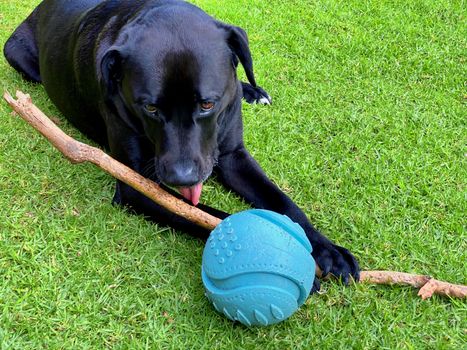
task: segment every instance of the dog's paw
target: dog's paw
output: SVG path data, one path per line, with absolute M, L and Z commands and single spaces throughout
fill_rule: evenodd
M 355 281 L 359 281 L 360 271 L 358 263 L 354 256 L 345 248 L 329 243 L 318 243 L 313 245 L 313 250 L 312 254 L 318 266 L 322 269 L 323 277 L 329 274 L 329 273 L 340 279 L 343 283 L 348 284 L 351 276 Z
M 116 188 L 113 199 L 112 200 L 112 205 L 118 206 L 123 205 L 122 200 L 120 189 L 117 182 Z
M 268 93 L 263 89 L 259 86 L 255 87 L 247 83 L 242 82 L 243 96 L 243 97 L 247 103 L 254 104 L 259 104 L 268 105 L 272 104 L 272 100 Z
M 316 275 L 315 277 L 312 288 L 311 287 L 310 295 L 315 293 L 318 292 L 319 292 L 320 288 L 320 281 L 318 277 Z

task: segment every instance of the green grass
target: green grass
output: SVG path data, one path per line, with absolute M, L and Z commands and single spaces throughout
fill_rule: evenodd
M 466 204 L 466 52 L 465 1 L 290 1 L 230 0 L 226 1 L 200 0 L 195 2 L 220 19 L 244 27 L 249 34 L 258 82 L 274 97 L 273 107 L 244 105 L 246 144 L 274 181 L 292 197 L 327 236 L 356 253 L 363 269 L 387 269 L 428 274 L 457 283 L 467 283 Z M 454 349 L 466 348 L 467 312 L 466 302 L 437 297 L 422 302 L 410 288 L 357 285 L 346 288 L 336 283 L 323 283 L 323 294 L 312 296 L 291 319 L 274 327 L 247 329 L 218 315 L 204 297 L 200 274 L 202 242 L 162 226 L 153 225 L 110 204 L 113 193 L 113 179 L 91 165 L 72 166 L 40 136 L 21 120 L 11 116 L 5 102 L 0 104 L 0 349 L 78 348 L 267 349 L 355 348 Z M 0 58 L 0 89 L 25 90 L 48 115 L 60 116 L 42 88 L 25 82 Z M 0 1 L 0 46 L 39 1 Z M 211 180 L 206 186 L 202 201 L 225 210 L 238 211 L 247 207 L 240 199 Z M 61 125 L 72 136 L 84 138 L 64 120 Z

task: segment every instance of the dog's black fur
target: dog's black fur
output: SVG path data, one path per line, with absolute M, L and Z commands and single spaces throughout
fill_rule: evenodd
M 177 0 L 79 0 L 44 0 L 16 30 L 5 44 L 4 52 L 8 62 L 28 80 L 42 83 L 51 99 L 65 116 L 81 131 L 111 151 L 112 156 L 144 175 L 164 185 L 187 187 L 202 183 L 214 170 L 222 183 L 239 194 L 255 207 L 269 209 L 287 215 L 303 227 L 313 247 L 313 256 L 326 275 L 330 272 L 347 282 L 350 275 L 357 279 L 359 275 L 358 264 L 349 251 L 332 243 L 315 229 L 301 210 L 271 182 L 245 148 L 243 141 L 241 110 L 242 96 L 249 102 L 269 103 L 270 99 L 266 92 L 256 85 L 247 37 L 243 29 L 217 21 L 193 5 Z M 206 237 L 208 232 L 181 217 L 165 210 L 122 182 L 117 182 L 114 202 L 128 206 L 156 221 Z M 243 65 L 249 84 L 237 81 L 236 68 L 239 62 Z M 229 214 L 201 205 L 201 209 L 222 218 Z M 314 290 L 320 287 L 316 279 Z

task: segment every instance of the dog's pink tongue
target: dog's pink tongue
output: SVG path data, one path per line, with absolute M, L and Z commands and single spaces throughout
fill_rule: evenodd
M 196 185 L 191 187 L 179 187 L 178 189 L 181 195 L 186 199 L 192 202 L 195 206 L 199 204 L 199 200 L 201 195 L 202 189 L 202 183 L 200 183 Z

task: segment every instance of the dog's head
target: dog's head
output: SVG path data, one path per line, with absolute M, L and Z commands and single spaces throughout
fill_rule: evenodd
M 100 66 L 101 81 L 107 101 L 129 128 L 144 135 L 152 142 L 154 149 L 154 168 L 157 179 L 167 185 L 179 187 L 183 196 L 197 205 L 200 195 L 202 182 L 211 174 L 219 152 L 219 141 L 230 118 L 240 118 L 238 105 L 241 98 L 241 89 L 236 76 L 236 68 L 239 61 L 243 66 L 250 84 L 256 86 L 247 36 L 241 28 L 216 21 L 194 6 L 186 5 L 152 9 L 137 17 L 120 32 L 119 39 L 103 54 Z M 236 103 L 237 108 L 231 108 Z

